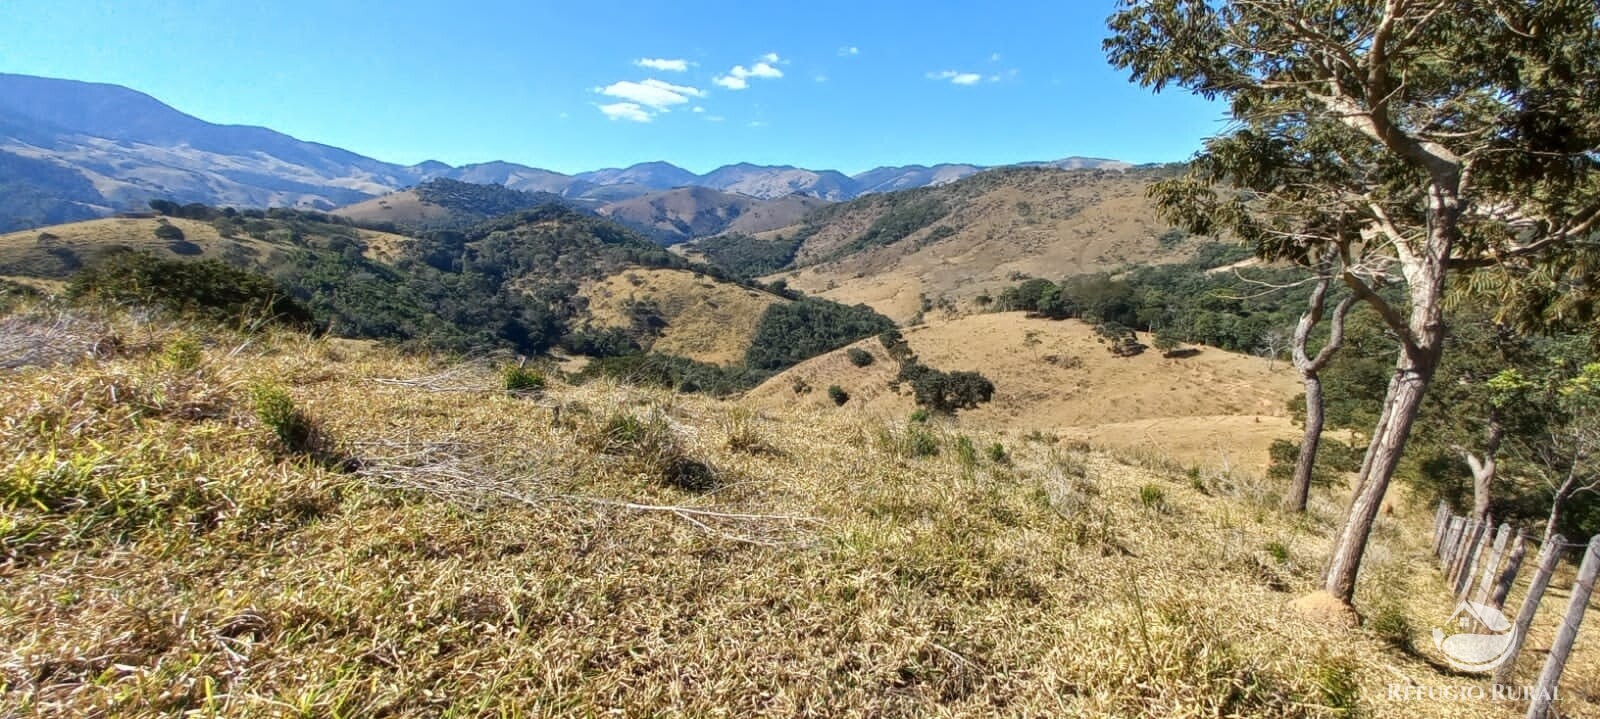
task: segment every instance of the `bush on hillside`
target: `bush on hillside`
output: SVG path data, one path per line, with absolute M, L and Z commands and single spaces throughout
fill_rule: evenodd
M 108 302 L 155 306 L 180 314 L 235 324 L 246 324 L 264 320 L 304 327 L 313 325 L 313 316 L 310 310 L 295 300 L 273 280 L 265 276 L 237 269 L 216 260 L 182 261 L 164 260 L 149 254 L 123 251 L 111 254 L 74 276 L 68 287 L 69 297 L 90 298 Z
M 768 306 L 758 325 L 745 358 L 747 367 L 759 370 L 781 370 L 809 358 L 843 347 L 861 339 L 894 328 L 893 322 L 865 305 L 849 306 L 821 299 L 808 297 L 795 302 Z
M 850 363 L 857 367 L 866 367 L 872 365 L 875 360 L 874 356 L 869 352 L 863 349 L 853 347 L 846 352 Z

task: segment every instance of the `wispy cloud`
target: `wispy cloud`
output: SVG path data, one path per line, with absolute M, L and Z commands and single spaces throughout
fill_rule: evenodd
M 783 72 L 776 66 L 783 62 L 777 53 L 767 53 L 759 58 L 757 62 L 748 67 L 741 65 L 735 65 L 725 74 L 714 77 L 712 83 L 730 90 L 742 90 L 748 88 L 750 79 L 778 79 L 784 76 Z
M 685 72 L 691 64 L 688 60 L 680 59 L 649 58 L 642 58 L 634 60 L 634 65 L 639 67 L 668 72 Z
M 593 92 L 624 101 L 596 106 L 609 118 L 629 120 L 636 122 L 649 122 L 657 115 L 668 111 L 671 107 L 688 103 L 691 98 L 701 98 L 707 95 L 705 91 L 692 86 L 678 85 L 651 78 L 641 81 L 619 81 L 607 86 L 594 88 Z
M 935 80 L 946 81 L 956 85 L 968 86 L 976 84 L 983 80 L 983 76 L 978 73 L 968 72 L 964 72 L 953 70 L 945 70 L 937 72 L 930 72 L 926 74 L 926 78 Z
M 855 46 L 847 46 L 845 47 L 841 47 L 837 52 L 838 56 L 842 57 L 855 56 L 859 54 L 859 48 Z
M 653 115 L 642 106 L 636 103 L 628 102 L 619 102 L 621 103 L 604 104 L 596 106 L 602 113 L 612 120 L 625 120 L 643 123 L 652 122 Z

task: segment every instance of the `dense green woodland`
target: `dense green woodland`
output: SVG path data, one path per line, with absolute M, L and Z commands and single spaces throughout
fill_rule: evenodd
M 598 329 L 590 326 L 578 285 L 632 267 L 685 269 L 731 283 L 736 281 L 720 269 L 687 261 L 634 232 L 598 217 L 550 204 L 480 223 L 465 231 L 429 230 L 403 244 L 400 258 L 384 263 L 369 257 L 357 227 L 349 221 L 320 213 L 286 210 L 240 211 L 158 202 L 152 206 L 163 214 L 210 222 L 225 237 L 251 237 L 274 245 L 268 256 L 240 244 L 221 261 L 191 262 L 118 252 L 86 260 L 73 285 L 76 295 L 165 306 L 177 311 L 233 320 L 264 314 L 294 314 L 296 321 L 311 321 L 340 336 L 389 340 L 420 348 L 469 353 L 506 349 L 534 356 L 557 348 L 603 358 L 590 372 L 630 376 L 642 381 L 717 393 L 737 392 L 788 366 L 890 328 L 893 322 L 864 306 L 851 307 L 814 297 L 771 305 L 760 322 L 743 365 L 719 368 L 681 358 L 650 355 L 647 349 L 666 324 L 649 302 L 634 308 L 632 327 Z M 292 304 L 272 304 L 262 282 L 278 288 Z M 250 289 L 247 297 L 229 293 L 229 284 Z

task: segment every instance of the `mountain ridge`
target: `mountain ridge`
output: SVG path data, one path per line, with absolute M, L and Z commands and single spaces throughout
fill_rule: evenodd
M 142 91 L 114 84 L 0 73 L 0 189 L 0 232 L 73 219 L 85 219 L 124 210 L 142 210 L 151 199 L 244 207 L 287 207 L 325 211 L 371 199 L 439 178 L 556 194 L 580 203 L 602 204 L 685 186 L 698 186 L 768 200 L 798 193 L 836 202 L 866 194 L 950 182 L 990 168 L 967 164 L 914 165 L 876 168 L 851 176 L 836 170 L 738 162 L 698 174 L 661 160 L 568 174 L 503 160 L 453 166 L 433 159 L 410 165 L 382 161 L 347 149 L 306 140 L 261 126 L 216 124 L 188 114 Z M 1065 158 L 1040 165 L 1125 169 L 1128 163 L 1090 158 Z

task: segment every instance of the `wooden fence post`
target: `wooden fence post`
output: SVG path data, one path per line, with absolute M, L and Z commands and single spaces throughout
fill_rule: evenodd
M 1452 517 L 1447 502 L 1441 501 L 1435 515 L 1430 551 L 1437 556 L 1442 552 L 1445 535 Z
M 1494 528 L 1490 519 L 1480 522 L 1477 538 L 1473 543 L 1469 554 L 1457 579 L 1454 588 L 1457 598 L 1465 599 L 1470 591 L 1475 577 L 1478 564 L 1488 550 Z
M 1503 610 L 1505 602 L 1519 572 L 1524 559 L 1528 542 L 1525 535 L 1519 531 L 1514 546 L 1505 568 L 1499 575 L 1492 592 L 1487 599 L 1487 603 L 1497 609 Z
M 1441 563 L 1441 570 L 1446 570 L 1452 562 L 1456 543 L 1464 521 L 1462 517 L 1452 517 L 1449 523 L 1445 540 L 1441 547 L 1440 557 Z
M 1595 535 L 1588 544 L 1570 599 L 1567 611 L 1550 650 L 1547 659 L 1533 690 L 1532 699 L 1527 715 L 1528 719 L 1545 719 L 1556 693 L 1559 682 L 1594 589 L 1597 577 L 1600 573 L 1600 535 Z
M 1493 672 L 1493 682 L 1497 685 L 1508 685 L 1510 680 L 1517 655 L 1525 642 L 1527 634 L 1556 565 L 1562 554 L 1561 549 L 1566 540 L 1560 535 L 1555 535 L 1541 548 L 1537 570 L 1531 579 L 1527 595 L 1524 598 L 1513 628 L 1512 642 L 1507 651 L 1506 658 Z
M 1478 535 L 1482 524 L 1477 520 L 1468 520 L 1465 524 L 1455 559 L 1452 563 L 1449 574 L 1447 576 L 1447 582 L 1454 591 L 1457 587 L 1457 583 L 1463 570 L 1463 566 L 1469 559 L 1478 540 Z
M 1497 573 L 1506 548 L 1509 543 L 1512 529 L 1508 523 L 1502 523 L 1495 535 L 1492 548 L 1485 561 L 1481 573 L 1481 578 L 1476 594 L 1476 601 L 1482 604 L 1486 601 L 1491 589 L 1497 578 Z M 1462 599 L 1468 598 L 1468 594 L 1463 592 Z

